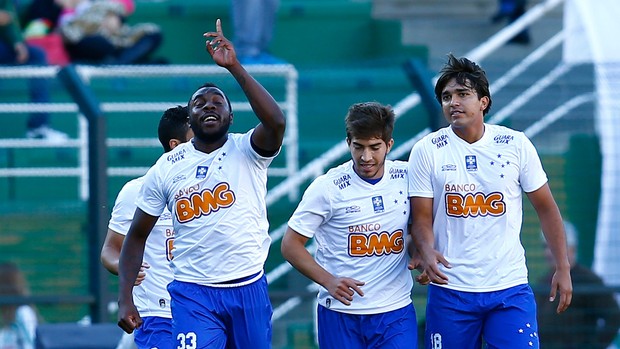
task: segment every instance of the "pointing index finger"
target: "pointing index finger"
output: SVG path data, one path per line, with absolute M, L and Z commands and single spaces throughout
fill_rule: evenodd
M 218 34 L 222 34 L 221 21 L 219 18 L 216 21 L 216 30 Z

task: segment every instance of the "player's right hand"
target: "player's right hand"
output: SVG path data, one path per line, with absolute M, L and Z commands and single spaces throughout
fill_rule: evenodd
M 221 19 L 216 19 L 216 32 L 211 31 L 203 34 L 204 37 L 208 38 L 205 44 L 208 52 L 212 57 L 215 63 L 223 67 L 229 67 L 238 62 L 233 43 L 224 36 L 221 25 Z
M 327 287 L 327 289 L 331 296 L 335 299 L 348 306 L 353 301 L 353 297 L 355 293 L 363 297 L 364 293 L 360 287 L 366 283 L 351 278 L 341 277 L 334 277 L 333 279 Z
M 141 266 L 134 284 L 134 286 L 138 286 L 139 285 L 143 282 L 146 277 L 146 269 L 150 268 L 150 266 L 147 262 L 143 262 Z

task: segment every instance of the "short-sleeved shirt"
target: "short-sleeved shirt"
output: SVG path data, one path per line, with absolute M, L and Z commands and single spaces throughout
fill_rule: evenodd
M 196 150 L 192 141 L 182 144 L 161 157 L 145 176 L 145 181 L 137 203 L 138 207 L 149 215 L 159 216 L 167 206 L 172 214 L 175 236 L 172 265 L 175 280 L 206 285 L 224 282 L 248 276 L 260 272 L 263 268 L 270 246 L 271 239 L 268 234 L 268 224 L 265 200 L 268 167 L 274 158 L 260 156 L 252 147 L 250 139 L 253 129 L 244 134 L 229 134 L 225 144 L 209 154 Z
M 411 303 L 412 276 L 407 267 L 409 261 L 406 244 L 410 207 L 407 194 L 407 166 L 405 162 L 386 160 L 384 175 L 378 183 L 371 184 L 361 178 L 353 171 L 353 161 L 346 162 L 314 180 L 305 192 L 301 201 L 288 223 L 291 228 L 305 237 L 314 238 L 318 246 L 315 257 L 318 264 L 335 276 L 353 278 L 366 283 L 361 287 L 364 292 L 364 297 L 355 294 L 352 304 L 347 306 L 332 298 L 326 289 L 320 287 L 318 295 L 318 303 L 331 310 L 353 314 L 373 314 L 382 313 L 402 308 Z
M 173 278 L 170 263 L 172 256 L 171 251 L 173 246 L 174 234 L 171 213 L 166 209 L 159 218 L 147 239 L 144 251 L 143 261 L 151 265 L 146 271 L 147 276 L 140 285 L 133 287 L 133 295 L 134 303 L 141 316 L 154 316 L 171 318 L 170 297 L 166 288 Z M 126 235 L 131 225 L 136 208 L 135 201 L 144 182 L 144 177 L 140 177 L 126 183 L 117 196 L 108 226 L 108 228 L 122 235 Z
M 441 270 L 448 276 L 448 285 L 438 285 L 461 291 L 483 292 L 500 290 L 528 282 L 528 273 L 525 261 L 525 252 L 520 240 L 522 220 L 522 192 L 532 192 L 543 186 L 548 181 L 535 147 L 523 133 L 502 126 L 485 124 L 484 137 L 471 145 L 456 135 L 450 127 L 443 128 L 426 136 L 415 144 L 409 157 L 409 197 L 433 198 L 433 227 L 436 249 L 444 255 L 453 268 L 448 269 L 440 265 Z

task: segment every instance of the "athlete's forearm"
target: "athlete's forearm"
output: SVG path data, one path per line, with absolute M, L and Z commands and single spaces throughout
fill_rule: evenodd
M 131 236 L 131 231 L 129 232 L 120 254 L 118 266 L 119 286 L 119 302 L 133 298 L 131 297 L 134 284 L 141 266 L 146 239 L 143 240 L 138 237 Z
M 101 257 L 101 261 L 104 268 L 114 275 L 118 275 L 119 260 L 120 256 L 120 252 L 115 250 L 112 248 L 104 246 L 102 250 Z

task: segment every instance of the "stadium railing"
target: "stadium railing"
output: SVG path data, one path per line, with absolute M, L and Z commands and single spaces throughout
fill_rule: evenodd
M 0 177 L 79 177 L 79 190 L 80 200 L 88 200 L 88 124 L 86 118 L 78 114 L 77 136 L 59 144 L 40 139 L 8 138 L 0 139 L 0 148 L 78 148 L 78 165 L 73 167 L 58 167 L 34 168 L 24 167 L 0 168 Z M 287 64 L 281 65 L 264 65 L 248 66 L 247 70 L 257 77 L 278 77 L 283 79 L 285 92 L 283 98 L 276 100 L 285 113 L 287 120 L 287 127 L 283 145 L 285 163 L 283 167 L 272 167 L 269 171 L 269 176 L 290 177 L 298 172 L 298 84 L 298 73 L 294 66 Z M 209 77 L 230 75 L 225 69 L 214 65 L 116 66 L 96 66 L 78 65 L 75 70 L 87 83 L 96 79 L 111 78 L 188 77 Z M 77 105 L 73 102 L 57 103 L 18 103 L 2 102 L 0 106 L 0 114 L 41 112 L 58 113 L 79 113 Z M 101 102 L 101 109 L 105 114 L 116 113 L 152 112 L 159 113 L 173 105 L 185 105 L 187 100 L 166 102 Z M 60 70 L 59 66 L 37 67 L 15 66 L 0 67 L 0 79 L 18 79 L 41 78 L 54 79 Z M 129 138 L 107 138 L 107 147 L 160 147 L 157 137 L 139 138 Z M 143 166 L 129 166 L 125 167 L 108 167 L 108 176 L 142 176 L 148 168 Z M 251 107 L 248 102 L 231 100 L 234 111 L 250 111 Z M 297 199 L 298 190 L 291 187 L 287 192 L 291 200 Z

